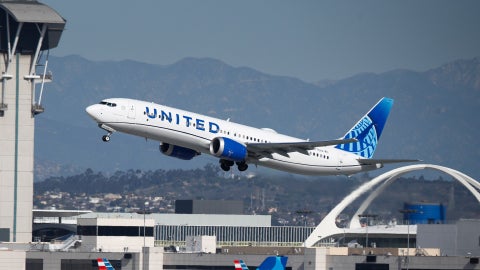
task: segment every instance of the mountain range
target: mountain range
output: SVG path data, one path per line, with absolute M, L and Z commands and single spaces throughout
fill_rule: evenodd
M 78 173 L 88 168 L 108 172 L 132 169 L 161 169 L 202 167 L 207 163 L 218 162 L 215 158 L 203 155 L 191 161 L 183 161 L 164 156 L 158 150 L 158 143 L 141 138 L 115 133 L 109 143 L 102 142 L 101 136 L 105 134 L 85 112 L 85 107 L 110 97 L 122 97 L 146 100 L 237 122 L 258 127 L 267 127 L 288 135 L 313 140 L 326 140 L 341 137 L 372 106 L 383 96 L 394 98 L 395 103 L 374 158 L 399 158 L 420 159 L 424 162 L 451 167 L 479 179 L 480 173 L 476 167 L 480 159 L 480 148 L 477 140 L 480 136 L 480 123 L 478 110 L 480 106 L 480 57 L 456 61 L 421 72 L 400 69 L 377 74 L 363 73 L 337 81 L 307 82 L 291 77 L 270 75 L 247 67 L 234 67 L 216 59 L 208 58 L 186 58 L 170 65 L 153 65 L 129 60 L 121 61 L 90 61 L 79 56 L 49 57 L 49 68 L 53 73 L 53 82 L 47 85 L 42 100 L 45 112 L 36 116 L 35 143 L 35 180 L 41 180 L 50 176 Z M 395 168 L 395 165 L 389 165 L 380 172 Z M 250 172 L 264 171 L 251 166 Z

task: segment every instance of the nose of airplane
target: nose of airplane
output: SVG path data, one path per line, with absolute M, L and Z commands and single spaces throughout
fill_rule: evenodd
M 98 122 L 100 114 L 99 110 L 98 109 L 98 105 L 97 104 L 89 106 L 85 109 L 88 115 L 96 121 Z

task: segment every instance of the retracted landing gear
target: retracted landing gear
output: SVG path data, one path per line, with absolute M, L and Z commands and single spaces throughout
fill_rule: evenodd
M 231 166 L 232 167 L 235 163 L 233 161 L 224 159 L 219 159 L 220 167 L 221 167 L 223 171 L 229 171 Z M 241 162 L 236 162 L 237 166 L 239 171 L 244 171 L 248 169 L 248 164 L 247 164 L 243 161 Z

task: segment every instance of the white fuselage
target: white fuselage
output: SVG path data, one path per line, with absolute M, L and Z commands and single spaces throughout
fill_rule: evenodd
M 100 104 L 91 105 L 87 109 L 88 114 L 103 128 L 112 132 L 121 132 L 191 149 L 201 153 L 210 154 L 210 142 L 217 137 L 226 137 L 246 145 L 256 143 L 306 142 L 304 140 L 280 134 L 270 129 L 260 129 L 190 112 L 153 103 L 131 99 L 114 98 L 105 100 Z M 305 153 L 297 152 L 289 152 L 288 155 L 273 153 L 267 156 L 253 156 L 249 155 L 245 161 L 250 164 L 255 164 L 289 172 L 308 175 L 335 175 L 344 174 L 348 175 L 379 168 L 375 165 L 361 165 L 358 161 L 358 156 L 331 146 L 317 147 Z

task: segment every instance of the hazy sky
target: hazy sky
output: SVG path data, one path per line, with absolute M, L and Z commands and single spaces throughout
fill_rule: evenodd
M 181 0 L 163 1 L 155 0 L 133 1 L 111 0 L 39 0 L 56 10 L 68 21 L 59 45 L 51 53 L 58 56 L 76 54 L 91 60 L 122 60 L 127 59 L 156 64 L 171 64 L 185 57 L 213 57 L 234 66 L 247 66 L 269 74 L 293 76 L 306 81 L 316 81 L 324 79 L 339 79 L 363 72 L 382 72 L 400 68 L 424 71 L 456 59 L 469 59 L 480 55 L 480 1 L 407 0 L 397 1 L 374 0 L 370 1 L 323 1 L 243 0 L 239 1 L 219 0 Z

